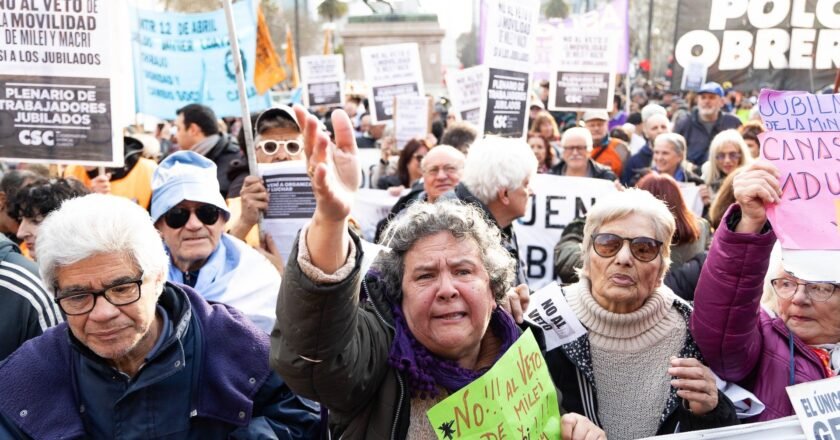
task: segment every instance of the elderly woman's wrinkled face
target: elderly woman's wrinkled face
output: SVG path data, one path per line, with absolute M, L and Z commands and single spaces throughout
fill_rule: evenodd
M 616 255 L 607 258 L 599 256 L 591 246 L 588 250 L 590 259 L 588 273 L 591 283 L 592 295 L 601 307 L 615 313 L 628 313 L 639 309 L 661 283 L 662 261 L 661 255 L 648 262 L 640 261 L 631 254 L 629 241 L 624 241 L 621 248 Z M 651 218 L 638 214 L 632 214 L 625 217 L 603 224 L 596 233 L 612 233 L 626 238 L 647 237 L 657 239 Z
M 778 306 L 780 316 L 790 330 L 804 342 L 809 345 L 824 344 L 834 344 L 840 342 L 840 289 L 835 289 L 833 294 L 826 301 L 817 301 L 805 292 L 805 285 L 799 285 L 791 297 L 785 298 L 776 289 Z M 783 278 L 792 283 L 807 283 L 807 281 L 799 279 L 781 270 L 776 278 Z
M 483 264 L 479 247 L 472 239 L 459 239 L 447 232 L 440 232 L 417 241 L 406 254 L 402 285 L 403 293 L 402 308 L 409 329 L 416 339 L 434 354 L 458 362 L 463 368 L 472 368 L 476 362 L 483 337 L 488 328 L 491 314 L 496 305 L 490 286 L 489 276 Z

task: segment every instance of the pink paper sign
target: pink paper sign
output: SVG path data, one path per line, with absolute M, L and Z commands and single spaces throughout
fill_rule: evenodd
M 768 216 L 783 247 L 787 249 L 840 250 L 840 231 L 837 207 L 840 202 L 840 132 L 825 132 L 817 133 L 774 131 L 764 133 L 759 136 L 762 157 L 777 166 L 781 172 L 780 181 L 783 193 L 779 205 L 768 205 Z
M 762 89 L 759 98 L 758 112 L 767 129 L 773 131 L 811 132 L 840 132 L 840 94 L 822 94 L 818 95 L 797 91 L 779 91 L 768 89 Z

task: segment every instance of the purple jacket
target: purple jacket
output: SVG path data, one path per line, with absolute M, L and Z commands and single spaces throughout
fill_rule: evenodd
M 725 215 L 715 236 L 696 289 L 694 311 L 691 320 L 691 331 L 709 367 L 721 378 L 738 384 L 755 394 L 766 406 L 764 412 L 748 421 L 765 421 L 793 415 L 794 411 L 785 390 L 790 384 L 790 364 L 794 364 L 794 383 L 801 383 L 825 378 L 820 361 L 807 345 L 788 331 L 782 319 L 772 316 L 760 308 L 764 277 L 768 267 L 770 254 L 776 238 L 772 230 L 761 234 L 738 234 L 729 229 L 728 222 L 733 215 L 740 217 L 740 208 L 734 204 Z M 794 347 L 791 361 L 790 340 L 792 336 Z

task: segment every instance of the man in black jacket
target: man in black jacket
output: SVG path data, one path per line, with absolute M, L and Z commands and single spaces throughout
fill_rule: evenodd
M 231 162 L 242 157 L 241 152 L 234 138 L 228 134 L 220 132 L 215 113 L 209 107 L 199 104 L 190 104 L 176 111 L 177 116 L 175 122 L 177 128 L 176 139 L 180 150 L 192 150 L 206 157 L 215 163 L 217 167 L 217 178 L 219 182 L 222 196 L 226 198 L 230 184 L 228 172 L 231 167 Z
M 680 134 L 687 140 L 687 160 L 700 168 L 708 159 L 708 152 L 711 141 L 721 131 L 738 128 L 741 124 L 740 119 L 733 115 L 721 112 L 724 102 L 724 90 L 717 82 L 707 82 L 699 90 L 697 100 L 697 108 L 688 116 L 683 118 L 676 123 L 673 132 Z

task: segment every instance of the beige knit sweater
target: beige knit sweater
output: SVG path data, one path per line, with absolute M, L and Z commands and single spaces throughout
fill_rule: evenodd
M 667 288 L 657 289 L 637 311 L 624 314 L 612 313 L 601 307 L 591 294 L 589 280 L 584 279 L 567 290 L 569 306 L 588 330 L 598 405 L 598 416 L 609 439 L 634 439 L 655 435 L 670 391 L 670 377 L 667 373 L 670 357 L 678 355 L 685 342 L 687 328 L 684 320 L 674 306 L 675 295 Z

